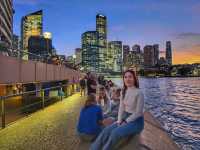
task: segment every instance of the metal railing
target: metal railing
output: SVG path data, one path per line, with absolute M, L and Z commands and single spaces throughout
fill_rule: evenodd
M 50 100 L 49 96 L 45 97 L 45 91 L 51 92 L 49 91 L 53 90 L 57 90 L 59 99 L 55 101 L 62 100 L 66 95 L 66 97 L 72 94 L 78 90 L 78 88 L 74 89 L 70 89 L 72 90 L 71 93 L 68 93 L 68 87 L 67 89 L 67 93 L 64 93 L 63 88 L 66 87 L 71 86 L 68 84 L 64 84 L 66 85 L 62 85 L 49 88 L 46 88 L 38 90 L 31 91 L 19 93 L 20 94 L 13 94 L 5 96 L 1 96 L 0 98 L 1 102 L 1 116 L 2 128 L 5 128 L 6 126 L 6 109 L 5 102 L 10 100 L 8 99 L 11 98 L 19 96 L 26 96 L 27 94 L 28 98 L 30 98 L 30 94 L 36 94 L 34 95 L 36 98 L 36 96 L 39 92 L 41 95 L 40 97 L 37 97 L 38 98 L 39 102 L 35 102 L 20 108 L 14 110 L 14 112 L 18 112 L 19 110 L 24 113 L 24 117 L 27 112 L 22 110 L 28 110 L 28 113 L 31 112 L 31 107 L 37 106 L 35 107 L 36 111 L 40 109 L 44 109 L 45 108 L 45 104 L 48 105 L 47 101 L 48 102 L 52 100 Z M 49 99 L 45 100 L 45 98 L 48 98 L 49 98 Z M 39 104 L 39 108 L 37 107 Z M 74 87 L 73 85 L 72 87 Z M 39 99 L 40 98 L 42 99 Z

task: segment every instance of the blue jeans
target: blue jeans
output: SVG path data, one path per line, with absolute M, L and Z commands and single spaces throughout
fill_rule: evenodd
M 83 141 L 90 142 L 94 140 L 97 136 L 97 135 L 88 134 L 82 133 L 78 133 L 79 138 Z
M 123 125 L 119 125 L 116 123 L 113 124 L 109 126 L 104 129 L 103 130 L 92 145 L 91 144 L 90 150 L 101 150 L 102 147 L 102 150 L 112 150 L 112 149 L 117 143 L 121 138 L 128 137 L 128 136 L 138 134 L 143 130 L 144 126 L 144 120 L 143 116 L 136 119 L 136 120 Z M 128 115 L 127 115 L 125 116 L 130 116 Z

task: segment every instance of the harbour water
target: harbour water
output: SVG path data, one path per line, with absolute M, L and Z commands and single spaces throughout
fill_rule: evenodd
M 184 150 L 200 150 L 200 78 L 140 78 L 140 86 L 145 96 L 145 109 L 153 114 L 159 121 L 163 127 L 177 144 Z M 112 80 L 117 84 L 121 86 L 123 81 L 119 78 L 113 78 Z

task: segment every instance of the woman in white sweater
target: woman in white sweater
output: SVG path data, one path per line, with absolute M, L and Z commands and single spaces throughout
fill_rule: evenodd
M 119 111 L 118 114 L 118 121 L 109 126 L 104 129 L 95 141 L 91 146 L 91 150 L 102 150 L 100 149 L 107 150 L 112 150 L 113 148 L 121 138 L 140 133 L 143 130 L 144 126 L 143 108 L 144 106 L 144 97 L 142 93 L 139 88 L 139 84 L 135 72 L 131 70 L 127 70 L 123 75 L 123 79 L 124 87 L 121 94 Z

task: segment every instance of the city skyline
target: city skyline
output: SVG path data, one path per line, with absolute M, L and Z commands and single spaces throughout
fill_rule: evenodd
M 62 0 L 58 0 L 53 2 L 49 2 L 45 0 L 32 0 L 28 1 L 22 0 L 14 0 L 14 7 L 15 11 L 14 18 L 14 33 L 20 36 L 20 21 L 22 17 L 32 12 L 43 9 L 44 13 L 44 31 L 52 32 L 53 38 L 53 43 L 59 54 L 68 54 L 73 55 L 75 48 L 81 47 L 81 34 L 89 30 L 95 30 L 95 15 L 100 12 L 107 16 L 108 26 L 108 41 L 118 40 L 123 41 L 123 45 L 128 45 L 132 46 L 136 44 L 141 45 L 142 50 L 145 45 L 152 44 L 160 44 L 160 51 L 165 51 L 165 42 L 169 40 L 172 41 L 173 57 L 173 64 L 182 63 L 191 63 L 200 62 L 200 33 L 198 27 L 200 24 L 200 20 L 198 15 L 200 4 L 197 0 L 193 0 L 189 2 L 185 0 L 180 1 L 178 0 L 174 1 L 170 0 L 167 2 L 157 2 L 154 0 L 146 1 L 148 0 L 134 1 L 126 0 L 122 2 L 117 1 L 113 2 L 112 0 L 108 2 L 104 0 L 100 2 L 86 0 L 85 3 L 80 3 L 80 1 L 76 0 L 72 2 L 66 2 Z

